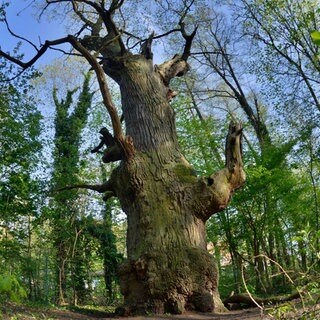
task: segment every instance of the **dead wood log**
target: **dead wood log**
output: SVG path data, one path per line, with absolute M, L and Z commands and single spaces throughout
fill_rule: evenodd
M 265 305 L 272 305 L 285 302 L 294 300 L 295 299 L 301 298 L 301 292 L 296 292 L 288 296 L 282 296 L 265 298 L 253 297 L 253 299 L 247 294 L 236 294 L 229 297 L 223 301 L 224 305 L 229 309 L 242 309 L 256 307 L 256 303 L 257 303 L 262 306 Z

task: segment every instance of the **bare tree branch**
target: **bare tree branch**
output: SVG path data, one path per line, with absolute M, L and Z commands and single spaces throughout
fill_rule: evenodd
M 79 184 L 66 186 L 58 189 L 54 190 L 54 192 L 59 192 L 67 190 L 78 189 L 87 189 L 99 192 L 99 193 L 103 193 L 107 191 L 113 191 L 109 181 L 108 181 L 101 185 L 99 184 L 94 185 L 86 184 Z
M 61 44 L 70 42 L 69 36 L 66 37 L 50 41 L 46 40 L 44 44 L 38 51 L 37 49 L 37 54 L 30 60 L 27 62 L 23 62 L 18 59 L 13 57 L 1 50 L 0 51 L 0 58 L 1 56 L 10 61 L 16 64 L 24 69 L 26 69 L 34 64 L 47 50 L 51 46 L 53 46 Z
M 26 69 L 23 69 L 14 76 L 10 78 L 6 79 L 1 79 L 1 82 L 5 82 L 4 83 L 13 81 L 14 80 L 20 76 L 25 70 Z
M 190 55 L 191 48 L 193 39 L 196 34 L 198 26 L 196 26 L 193 32 L 189 35 L 187 34 L 185 30 L 184 23 L 182 23 L 181 26 L 181 32 L 183 36 L 186 41 L 184 49 L 182 56 L 182 59 L 186 61 Z
M 109 11 L 112 13 L 119 9 L 121 9 L 119 8 L 123 5 L 124 1 L 125 0 L 112 0 L 111 5 L 110 3 Z
M 122 31 L 122 32 L 130 37 L 138 39 L 140 41 L 136 42 L 132 47 L 129 48 L 132 49 L 136 47 L 136 46 L 142 43 L 143 43 L 148 40 L 148 38 L 142 39 L 126 31 Z M 168 35 L 174 32 L 181 32 L 181 28 L 176 28 L 171 30 L 170 30 L 162 34 L 158 35 L 154 35 L 152 39 L 152 40 L 157 39 L 159 39 Z
M 183 1 L 185 6 L 184 10 L 181 16 L 179 24 L 184 21 L 184 20 L 186 16 L 190 10 L 195 1 L 196 0 L 192 0 L 188 6 L 186 2 L 187 1 Z
M 141 48 L 141 54 L 145 56 L 148 60 L 153 58 L 153 55 L 151 47 L 152 46 L 152 42 L 154 38 L 154 32 L 152 32 L 148 39 L 144 42 Z
M 21 40 L 25 41 L 31 45 L 34 49 L 38 51 L 38 49 L 35 44 L 34 44 L 30 41 L 29 40 L 14 33 L 10 28 L 7 20 L 5 16 L 4 21 L 5 23 L 8 31 L 11 35 Z
M 25 69 L 33 65 L 46 51 L 50 46 L 56 45 L 64 43 L 69 43 L 86 58 L 89 63 L 96 73 L 99 84 L 100 90 L 102 94 L 104 103 L 108 111 L 111 118 L 114 134 L 116 140 L 121 140 L 122 134 L 122 130 L 120 120 L 115 107 L 112 102 L 111 96 L 108 88 L 105 75 L 103 70 L 99 63 L 93 55 L 73 36 L 69 35 L 67 37 L 51 41 L 46 41 L 44 44 L 34 57 L 29 61 L 25 63 L 19 60 L 0 50 L 0 56 L 1 56 Z
M 78 5 L 76 1 L 72 0 L 72 6 L 74 11 L 77 15 L 85 24 L 86 25 L 91 27 L 92 28 L 94 27 L 94 23 L 87 19 L 82 13 L 79 9 Z
M 183 37 L 186 41 L 184 49 L 182 56 L 182 59 L 186 61 L 190 55 L 190 51 L 193 39 L 197 31 L 198 26 L 196 26 L 192 33 L 189 36 L 187 33 L 185 29 L 185 24 L 184 20 L 186 17 L 191 8 L 194 3 L 194 0 L 192 0 L 189 5 L 184 1 L 185 8 L 180 18 L 179 23 L 181 33 Z
M 126 52 L 126 49 L 120 36 L 119 30 L 117 28 L 112 18 L 114 11 L 121 7 L 124 1 L 112 1 L 111 5 L 109 10 L 105 9 L 103 1 L 99 3 L 94 1 L 86 0 L 47 0 L 48 5 L 56 3 L 60 3 L 64 2 L 73 4 L 73 8 L 76 8 L 76 3 L 82 3 L 86 4 L 94 9 L 100 16 L 109 34 L 114 37 L 118 36 L 117 40 L 121 49 L 122 54 Z M 82 15 L 89 24 L 89 26 L 93 26 L 91 22 Z M 98 23 L 99 19 L 98 21 L 95 23 Z
M 117 111 L 112 101 L 111 96 L 103 69 L 97 60 L 76 38 L 72 36 L 68 36 L 68 39 L 72 46 L 84 56 L 96 73 L 99 86 L 103 99 L 104 104 L 108 111 L 111 118 L 114 136 L 116 140 L 121 140 L 123 136 L 122 131 L 120 119 L 118 115 Z
M 95 9 L 98 13 L 102 14 L 104 10 L 104 8 L 100 6 L 96 2 L 87 0 L 46 0 L 47 6 L 49 6 L 51 4 L 66 2 L 67 3 L 77 2 L 84 3 L 90 6 Z
M 69 51 L 66 51 L 62 49 L 58 48 L 50 47 L 49 49 L 51 50 L 60 52 L 65 55 L 70 56 L 83 57 L 83 55 L 75 52 L 71 52 L 73 51 L 72 48 L 72 46 Z

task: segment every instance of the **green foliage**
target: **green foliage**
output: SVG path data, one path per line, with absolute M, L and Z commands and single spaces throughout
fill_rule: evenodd
M 320 32 L 318 31 L 312 31 L 314 32 L 310 32 L 312 33 L 310 34 L 313 41 L 316 45 L 320 46 Z
M 242 19 L 243 33 L 251 37 L 254 41 L 247 39 L 255 45 L 256 58 L 252 60 L 251 69 L 257 76 L 262 85 L 261 89 L 267 100 L 277 108 L 285 118 L 295 124 L 294 130 L 299 130 L 303 121 L 303 126 L 309 123 L 316 123 L 320 108 L 316 82 L 320 71 L 318 60 L 318 47 L 311 39 L 310 34 L 317 38 L 317 32 L 312 32 L 318 29 L 320 24 L 319 3 L 312 0 L 295 1 L 281 0 L 260 0 L 258 1 L 240 1 L 241 6 L 237 8 L 236 16 Z
M 16 276 L 12 275 L 5 274 L 1 274 L 0 277 L 0 301 L 7 301 L 20 302 L 21 300 L 26 298 L 27 296 L 26 290 L 22 287 Z
M 88 73 L 84 78 L 83 86 L 78 99 L 78 102 L 72 112 L 72 98 L 76 91 L 77 90 L 68 91 L 65 99 L 59 101 L 57 97 L 57 89 L 53 89 L 53 96 L 56 108 L 56 114 L 54 123 L 55 129 L 54 174 L 53 179 L 55 188 L 58 188 L 67 185 L 76 183 L 79 170 L 79 154 L 81 133 L 86 123 L 93 95 L 90 91 L 90 74 Z M 75 192 L 65 192 L 64 195 L 69 195 Z
M 85 193 L 80 193 L 76 190 L 67 190 L 55 194 L 53 198 L 52 207 L 48 215 L 52 229 L 51 236 L 55 250 L 56 260 L 55 266 L 56 274 L 55 282 L 59 290 L 58 302 L 63 303 L 67 301 L 74 304 L 82 304 L 91 301 L 97 301 L 95 285 L 103 288 L 100 292 L 109 302 L 114 300 L 116 294 L 113 290 L 118 284 L 117 267 L 122 258 L 117 252 L 116 245 L 116 239 L 112 230 L 111 212 L 112 205 L 99 205 L 94 208 L 90 208 L 94 215 L 87 212 L 87 203 L 89 195 Z M 88 159 L 82 159 L 82 144 L 83 138 L 88 132 L 84 130 L 88 125 L 89 111 L 92 107 L 93 94 L 90 89 L 90 74 L 86 74 L 84 78 L 82 89 L 77 98 L 77 103 L 72 103 L 77 90 L 69 90 L 64 99 L 59 99 L 57 89 L 52 90 L 56 111 L 54 122 L 55 129 L 54 144 L 54 159 L 53 184 L 55 188 L 81 183 L 84 179 L 79 177 L 85 175 L 90 180 L 87 171 Z M 96 207 L 101 210 L 101 217 L 97 217 Z M 102 177 L 106 179 L 106 172 L 102 171 Z M 95 180 L 97 175 L 95 171 Z
M 28 263 L 27 258 L 31 253 L 27 244 L 31 233 L 31 225 L 38 215 L 42 198 L 40 191 L 42 187 L 41 182 L 36 173 L 41 162 L 41 151 L 42 147 L 40 138 L 42 117 L 31 94 L 33 88 L 29 81 L 35 77 L 33 70 L 10 82 L 0 82 L 0 200 L 0 271 L 3 275 L 1 279 L 3 296 L 11 300 L 17 300 L 26 297 L 26 283 L 30 278 L 30 274 L 26 267 Z M 1 59 L 0 70 L 0 80 L 8 78 L 13 68 Z M 19 277 L 23 286 L 18 282 Z
M 224 141 L 222 129 L 223 125 L 220 124 L 211 116 L 200 119 L 197 115 L 195 108 L 192 103 L 192 101 L 189 96 L 176 97 L 173 104 L 173 106 L 177 113 L 177 127 L 179 143 L 188 161 L 191 163 L 197 174 L 201 174 L 206 175 L 210 174 L 222 164 L 221 155 L 223 151 L 221 140 Z
M 58 290 L 57 302 L 64 303 L 67 287 L 72 287 L 74 291 L 74 304 L 79 298 L 79 303 L 86 298 L 85 279 L 88 269 L 88 262 L 91 259 L 90 240 L 85 237 L 83 233 L 84 226 L 82 225 L 80 209 L 78 205 L 80 198 L 75 190 L 59 192 L 55 194 L 53 200 L 53 208 L 50 220 L 52 227 L 52 235 L 57 262 L 55 267 Z M 93 94 L 90 90 L 90 72 L 84 76 L 82 89 L 79 95 L 77 104 L 73 106 L 73 96 L 77 90 L 68 91 L 64 99 L 59 100 L 57 96 L 57 89 L 53 88 L 53 98 L 56 109 L 56 113 L 54 121 L 55 132 L 54 143 L 54 160 L 53 185 L 55 189 L 61 187 L 79 182 L 80 165 L 79 167 L 81 134 L 86 124 L 92 100 Z M 71 271 L 71 280 L 67 275 Z
M 5 10 L 7 6 L 8 8 L 9 2 L 6 2 L 4 1 L 0 6 L 0 21 L 3 21 L 5 14 Z

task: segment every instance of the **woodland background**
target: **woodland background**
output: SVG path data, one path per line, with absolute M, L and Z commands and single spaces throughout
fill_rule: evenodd
M 307 291 L 315 303 L 320 293 L 320 233 L 319 229 L 320 201 L 320 138 L 319 121 L 320 111 L 319 90 L 320 76 L 319 47 L 312 41 L 311 32 L 320 29 L 320 5 L 318 1 L 262 0 L 238 0 L 234 1 L 195 1 L 189 20 L 190 25 L 199 24 L 189 62 L 192 68 L 187 75 L 175 81 L 173 87 L 178 94 L 171 103 L 175 110 L 180 143 L 185 155 L 198 174 L 208 174 L 222 167 L 224 162 L 224 142 L 229 120 L 241 121 L 245 126 L 243 152 L 247 183 L 235 193 L 231 204 L 227 209 L 211 218 L 207 226 L 209 248 L 216 258 L 220 272 L 220 294 L 223 299 L 234 293 L 248 292 L 261 297 Z M 0 62 L 0 299 L 46 304 L 101 305 L 116 305 L 121 302 L 116 269 L 126 255 L 125 248 L 126 219 L 115 199 L 104 200 L 87 190 L 54 192 L 59 188 L 82 181 L 100 184 L 113 168 L 101 164 L 101 156 L 90 152 L 99 142 L 99 129 L 109 126 L 94 77 L 80 57 L 62 55 L 56 60 L 28 71 L 16 78 L 17 70 L 2 58 Z M 142 32 L 154 28 L 155 33 L 164 33 L 176 16 L 174 1 L 156 1 L 150 6 L 137 0 L 131 10 L 139 10 L 145 25 L 136 25 Z M 158 58 L 172 55 L 180 44 L 170 37 L 167 41 L 158 40 Z M 43 19 L 55 18 L 70 28 L 64 12 L 49 12 Z M 120 106 L 118 88 L 112 84 L 114 101 Z M 24 54 L 17 44 L 14 54 L 18 57 Z M 6 3 L 0 9 L 3 24 Z M 41 9 L 35 1 L 35 13 Z

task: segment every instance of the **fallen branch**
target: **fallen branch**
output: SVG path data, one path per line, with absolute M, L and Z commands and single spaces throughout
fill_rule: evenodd
M 248 296 L 251 302 L 252 303 L 256 306 L 261 310 L 263 311 L 263 307 L 264 303 L 260 301 L 259 302 L 256 300 L 260 300 L 258 299 L 253 297 L 249 290 L 248 289 L 248 288 L 246 284 L 245 278 L 244 276 L 243 265 L 241 265 L 241 270 L 242 280 Z
M 246 294 L 236 294 L 229 297 L 223 301 L 224 305 L 228 308 L 230 308 L 230 304 L 241 304 L 241 308 L 246 308 L 257 307 L 257 303 L 259 306 L 259 308 L 268 305 L 281 303 L 291 301 L 295 299 L 297 299 L 301 297 L 301 292 L 296 292 L 286 297 L 282 296 L 278 297 L 263 298 L 253 297 L 252 295 Z
M 253 296 L 248 289 L 245 280 L 243 269 L 243 267 L 241 268 L 241 272 L 243 283 L 247 294 L 236 294 L 231 296 L 223 301 L 225 306 L 230 309 L 230 304 L 237 304 L 242 305 L 237 309 L 241 308 L 252 307 L 257 307 L 263 310 L 265 305 L 277 304 L 289 301 L 296 299 L 301 299 L 303 307 L 304 312 L 305 311 L 305 307 L 304 303 L 303 296 L 305 292 L 298 288 L 294 283 L 294 282 L 283 267 L 279 263 L 274 260 L 263 254 L 261 254 L 254 257 L 262 257 L 266 259 L 275 264 L 288 279 L 292 285 L 295 285 L 296 292 L 288 296 L 273 297 L 267 298 L 263 298 L 253 297 Z

